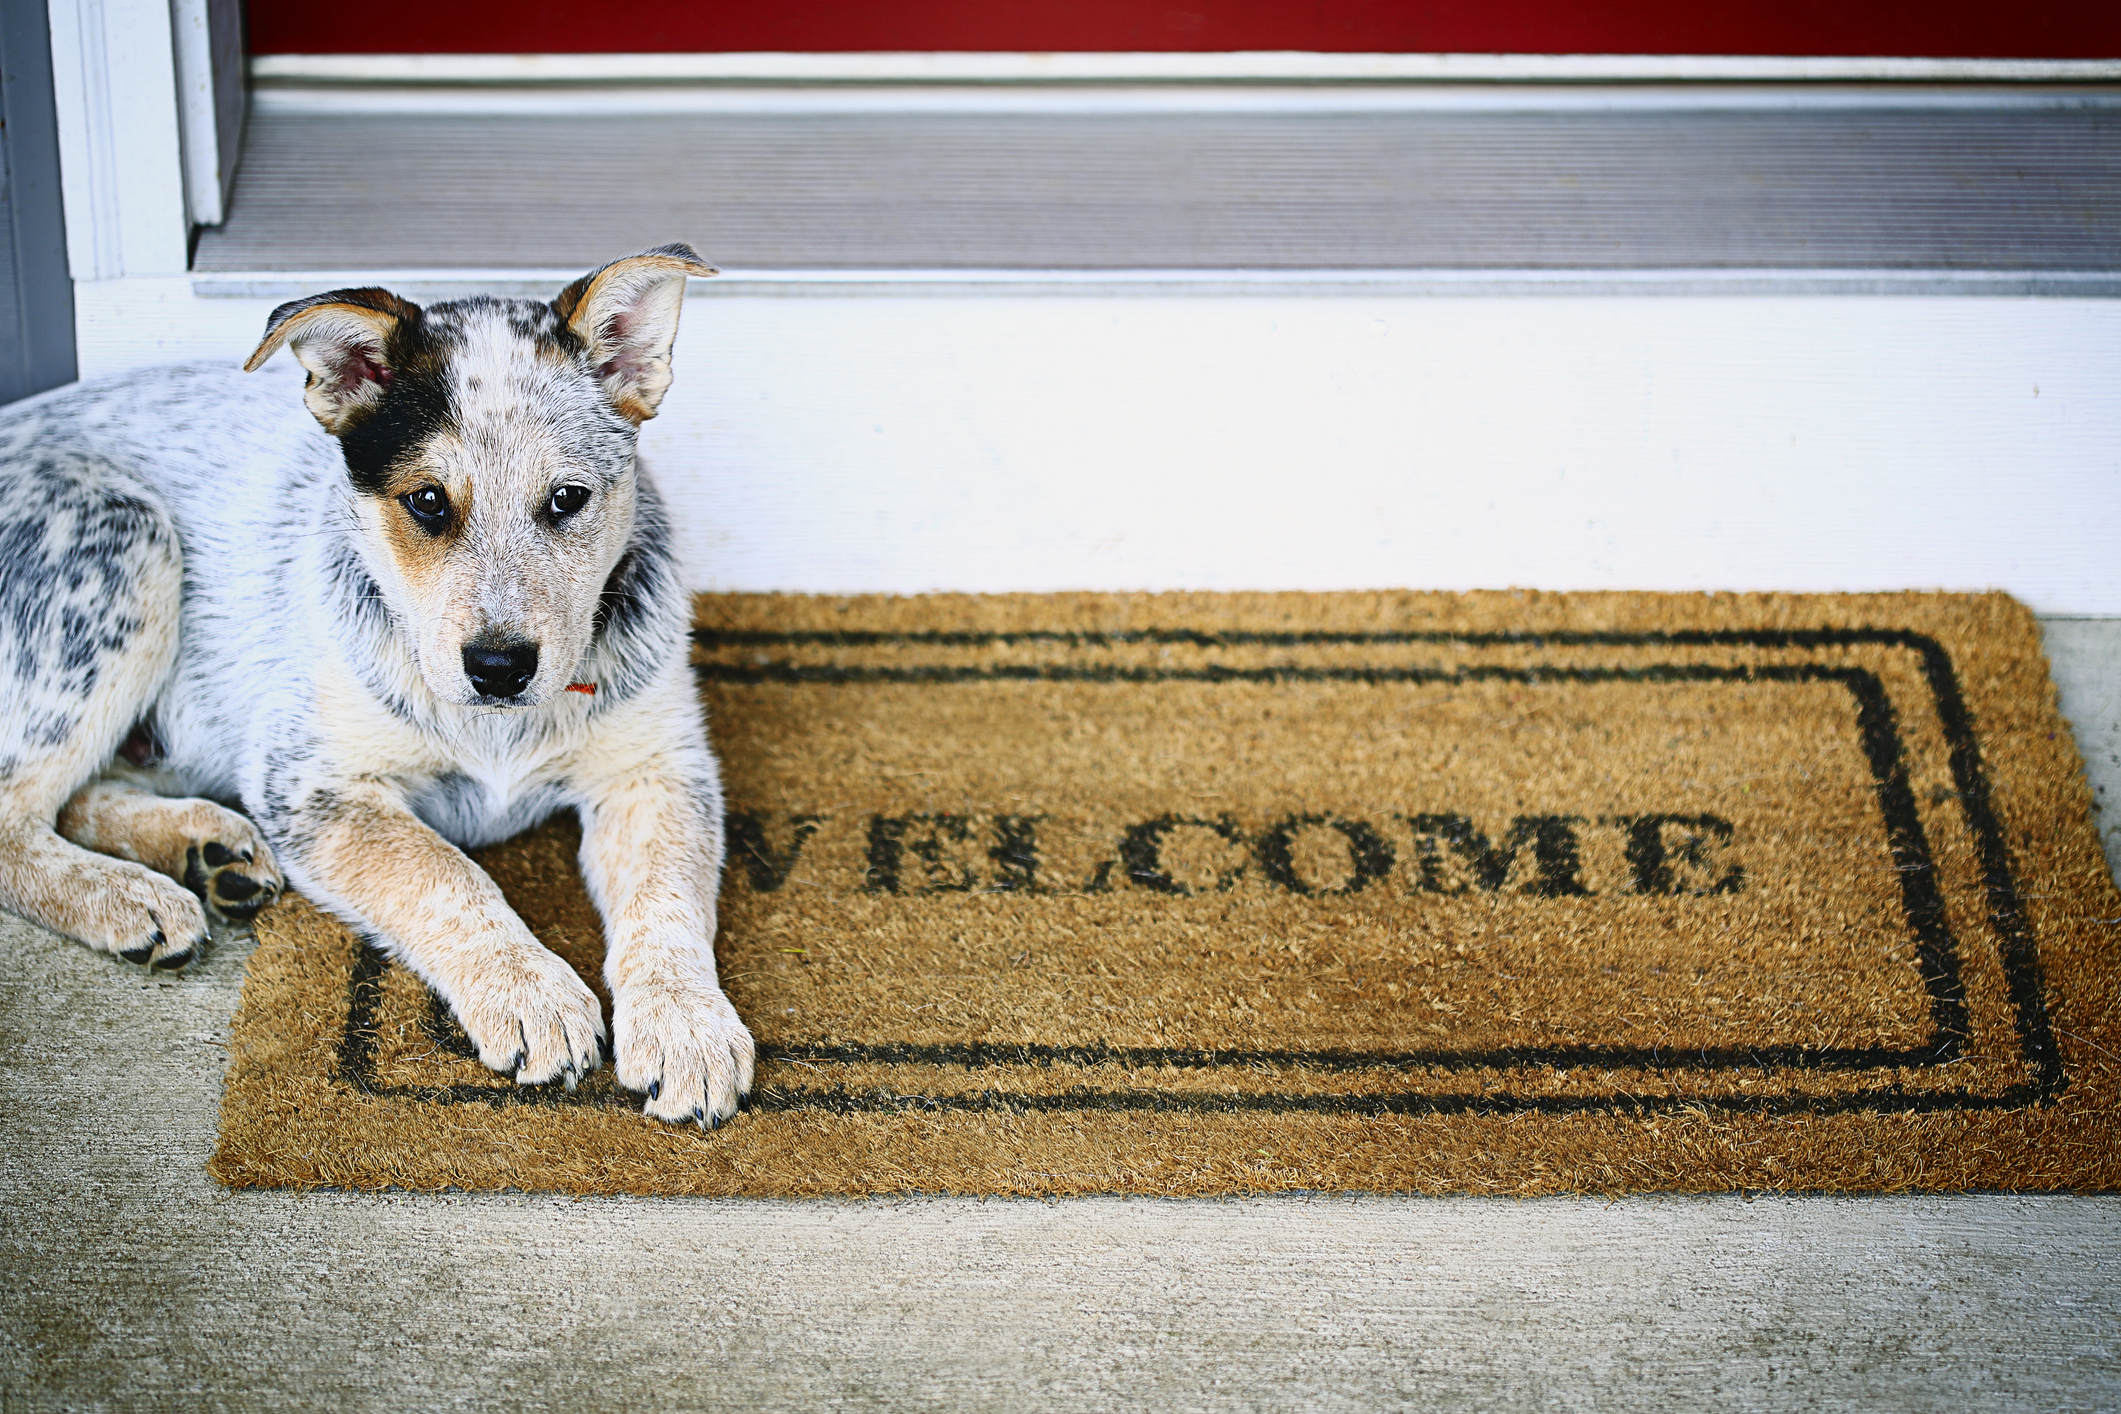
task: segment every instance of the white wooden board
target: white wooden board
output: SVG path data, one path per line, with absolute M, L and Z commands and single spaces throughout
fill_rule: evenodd
M 687 569 L 699 588 L 828 591 L 1428 587 L 1726 589 L 2007 588 L 2045 614 L 2121 615 L 2121 301 L 2088 299 L 1781 297 L 1018 296 L 995 293 L 699 298 L 689 301 L 673 394 L 643 442 L 684 526 Z M 271 299 L 196 299 L 187 280 L 120 279 L 78 287 L 83 375 L 176 358 L 241 359 L 262 329 Z

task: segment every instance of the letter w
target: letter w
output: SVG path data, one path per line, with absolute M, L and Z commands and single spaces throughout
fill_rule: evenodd
M 725 823 L 729 862 L 733 866 L 741 861 L 749 883 L 755 892 L 775 892 L 782 886 L 799 860 L 803 847 L 814 834 L 823 817 L 814 815 L 791 816 L 787 848 L 777 852 L 768 844 L 764 818 L 753 813 L 731 812 L 726 816 Z

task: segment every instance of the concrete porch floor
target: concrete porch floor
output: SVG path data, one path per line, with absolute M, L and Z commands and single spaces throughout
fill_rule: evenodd
M 206 1179 L 227 1036 L 249 944 L 229 939 L 180 978 L 149 977 L 10 919 L 0 925 L 0 1410 L 139 1408 L 531 1409 L 1008 1408 L 1961 1408 L 2106 1409 L 2121 1405 L 2121 1197 L 1717 1198 L 1509 1201 L 1310 1196 L 1241 1200 L 759 1202 L 226 1192 Z M 2121 791 L 2121 620 L 2046 621 L 2061 696 L 2102 801 Z M 2121 808 L 2101 819 L 2110 860 L 2121 859 Z

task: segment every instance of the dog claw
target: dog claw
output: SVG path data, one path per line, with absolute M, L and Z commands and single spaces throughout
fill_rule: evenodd
M 157 926 L 150 934 L 146 942 L 133 948 L 120 950 L 118 956 L 131 963 L 141 964 L 149 962 L 156 950 L 166 945 L 167 939 L 163 930 Z

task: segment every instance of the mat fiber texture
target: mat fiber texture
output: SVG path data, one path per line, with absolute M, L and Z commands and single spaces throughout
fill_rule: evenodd
M 2113 1189 L 2121 1178 L 2117 895 L 2091 824 L 2089 793 L 2028 612 L 2004 596 L 1692 596 L 1487 594 L 701 599 L 694 658 L 730 793 L 719 959 L 727 989 L 761 1045 L 749 1109 L 716 1133 L 651 1123 L 604 1071 L 576 1091 L 525 1089 L 484 1070 L 423 984 L 295 897 L 262 916 L 235 1032 L 214 1174 L 227 1184 L 760 1195 L 896 1192 L 1201 1194 L 1295 1189 L 1502 1193 L 1651 1190 Z M 575 826 L 563 820 L 479 855 L 537 933 L 599 987 L 600 928 L 574 871 Z

